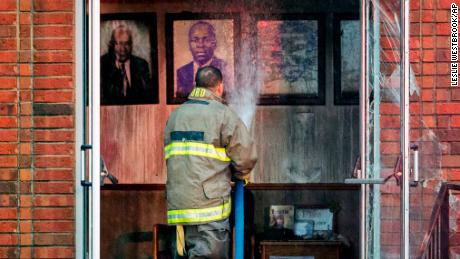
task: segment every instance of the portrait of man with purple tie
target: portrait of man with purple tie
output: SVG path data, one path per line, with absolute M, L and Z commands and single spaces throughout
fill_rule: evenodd
M 134 37 L 149 37 L 147 29 L 135 27 L 134 21 L 128 22 L 112 21 L 111 25 L 104 27 L 107 40 L 106 54 L 101 51 L 101 92 L 101 105 L 115 105 L 146 104 L 155 103 L 157 96 L 157 89 L 153 87 L 151 66 L 153 62 L 150 55 L 150 41 L 139 39 L 136 41 L 137 45 L 134 44 Z M 134 55 L 136 52 L 141 54 L 144 57 Z
M 196 19 L 189 19 L 181 14 L 170 14 L 171 20 L 168 32 L 170 32 L 173 40 L 170 49 L 167 44 L 166 50 L 169 54 L 167 60 L 172 65 L 172 69 L 168 71 L 168 103 L 180 103 L 186 100 L 186 99 L 195 86 L 195 75 L 199 68 L 207 66 L 212 66 L 217 68 L 223 73 L 223 80 L 224 90 L 227 94 L 233 86 L 234 76 L 234 45 L 235 41 L 234 36 L 235 30 L 233 17 L 223 17 L 218 19 L 213 17 L 192 17 Z

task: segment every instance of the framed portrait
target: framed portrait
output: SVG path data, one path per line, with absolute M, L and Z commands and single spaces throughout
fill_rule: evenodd
M 154 104 L 158 103 L 157 36 L 156 31 L 157 23 L 155 13 L 117 13 L 113 14 L 105 14 L 101 15 L 101 28 L 100 32 L 101 38 L 101 105 L 123 105 Z
M 238 14 L 230 13 L 168 13 L 166 16 L 165 26 L 167 69 L 167 104 L 178 104 L 184 102 L 189 94 L 195 86 L 195 75 L 198 69 L 202 67 L 211 65 L 221 70 L 223 76 L 224 92 L 228 92 L 234 87 L 235 77 L 235 69 L 237 48 L 239 44 L 239 30 L 240 22 Z
M 359 34 L 360 36 L 360 23 L 358 14 L 344 13 L 346 14 L 336 14 L 334 17 L 334 95 L 334 104 L 339 105 L 355 105 L 359 104 L 360 72 L 360 62 L 361 44 Z
M 259 104 L 266 105 L 282 105 L 325 104 L 324 65 L 325 61 L 324 52 L 324 20 L 322 16 L 315 14 L 281 14 L 279 15 L 256 15 L 254 21 L 256 29 L 256 43 L 258 66 L 262 74 L 261 79 Z

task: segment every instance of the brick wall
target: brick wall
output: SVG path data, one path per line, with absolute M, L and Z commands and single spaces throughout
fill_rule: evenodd
M 0 5 L 0 205 L 0 258 L 73 258 L 75 253 L 74 248 L 74 170 L 75 166 L 74 157 L 74 80 L 74 0 L 1 0 Z

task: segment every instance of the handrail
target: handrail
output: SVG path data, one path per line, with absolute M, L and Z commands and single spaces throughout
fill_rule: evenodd
M 422 259 L 429 258 L 448 258 L 449 238 L 449 190 L 460 190 L 460 184 L 448 183 L 442 183 L 442 184 L 434 205 L 430 221 L 430 224 L 422 242 L 418 258 Z

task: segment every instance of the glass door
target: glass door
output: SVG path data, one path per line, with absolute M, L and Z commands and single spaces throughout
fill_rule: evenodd
M 361 258 L 415 258 L 419 256 L 421 243 L 429 224 L 432 208 L 440 182 L 440 167 L 441 145 L 422 114 L 420 92 L 412 66 L 417 64 L 409 62 L 409 6 L 407 0 L 395 1 L 361 0 L 361 40 L 363 48 L 361 54 L 361 78 L 360 105 L 361 113 L 360 146 L 361 158 L 354 170 L 356 179 L 346 179 L 348 183 L 361 184 L 361 209 L 360 250 Z

